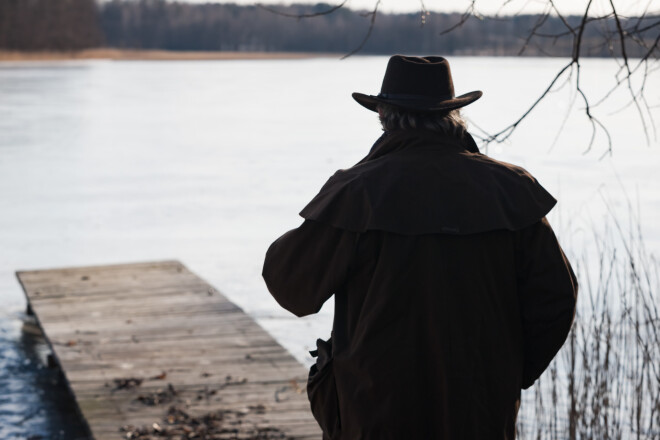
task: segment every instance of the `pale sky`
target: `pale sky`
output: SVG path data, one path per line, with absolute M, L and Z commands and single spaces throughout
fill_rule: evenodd
M 548 0 L 476 0 L 476 8 L 478 12 L 485 14 L 514 14 L 519 12 L 532 13 L 541 13 L 548 5 Z M 650 11 L 660 12 L 660 0 L 614 0 L 615 7 L 620 15 L 639 15 L 648 7 Z M 421 0 L 381 0 L 379 10 L 386 12 L 420 12 Z M 471 2 L 467 0 L 423 0 L 427 10 L 441 12 L 464 11 Z M 562 14 L 582 14 L 588 0 L 553 0 L 556 6 Z M 591 10 L 596 16 L 611 11 L 609 0 L 593 0 Z M 348 0 L 346 6 L 355 9 L 373 9 L 377 0 Z M 263 4 L 320 3 L 316 0 L 283 1 L 275 0 L 259 0 Z M 247 5 L 257 3 L 253 0 L 242 0 L 224 1 L 218 0 L 217 3 L 235 3 Z M 213 0 L 178 0 L 199 3 L 213 2 Z M 341 1 L 324 0 L 326 4 L 339 4 Z

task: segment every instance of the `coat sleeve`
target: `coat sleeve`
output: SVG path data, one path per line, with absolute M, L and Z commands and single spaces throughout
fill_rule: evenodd
M 280 305 L 298 316 L 303 316 L 318 312 L 323 304 L 347 279 L 350 264 L 359 234 L 339 229 L 311 220 L 306 220 L 299 228 L 289 231 L 272 244 L 266 254 L 263 270 L 263 277 L 270 292 Z
M 574 318 L 578 287 L 576 277 L 547 220 L 544 218 L 534 224 L 517 232 L 518 257 L 517 262 L 518 289 L 522 321 L 524 363 L 522 385 L 524 389 L 529 388 L 548 366 L 567 338 Z

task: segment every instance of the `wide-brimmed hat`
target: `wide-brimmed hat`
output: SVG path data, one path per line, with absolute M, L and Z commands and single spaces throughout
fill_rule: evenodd
M 455 97 L 453 82 L 448 61 L 444 58 L 439 56 L 415 57 L 396 55 L 390 58 L 383 81 L 380 93 L 374 96 L 355 92 L 351 95 L 360 104 L 370 110 L 377 111 L 378 104 L 385 104 L 408 110 L 425 112 L 432 111 L 453 110 L 467 105 L 482 97 L 482 91 L 474 91 Z

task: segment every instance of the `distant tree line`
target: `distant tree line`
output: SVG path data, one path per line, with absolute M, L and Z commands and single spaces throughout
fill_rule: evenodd
M 108 46 L 128 48 L 186 50 L 329 52 L 347 53 L 359 46 L 369 28 L 369 17 L 351 10 L 342 8 L 330 14 L 296 20 L 255 6 L 240 6 L 233 4 L 195 4 L 172 2 L 161 0 L 112 0 L 102 4 L 100 11 L 101 24 Z M 540 24 L 538 15 L 478 19 L 472 16 L 459 27 L 445 34 L 439 35 L 462 20 L 461 14 L 432 13 L 424 18 L 424 25 L 420 13 L 402 14 L 379 14 L 376 23 L 361 52 L 372 54 L 411 53 L 431 53 L 477 55 L 517 55 L 525 46 L 524 55 L 570 56 L 573 47 L 571 38 L 542 38 L 543 34 L 554 35 L 566 29 L 558 17 L 550 17 Z M 610 56 L 620 48 L 604 44 L 600 29 L 587 27 L 583 37 L 583 56 Z M 275 8 L 281 13 L 290 15 L 313 14 L 328 10 L 330 6 L 326 4 L 298 5 Z M 566 18 L 577 27 L 583 17 L 571 16 Z M 524 43 L 533 28 L 536 34 L 533 42 Z
M 204 51 L 274 51 L 347 53 L 360 45 L 369 29 L 370 18 L 355 11 L 342 8 L 330 14 L 304 19 L 289 18 L 255 6 L 239 6 L 235 4 L 193 4 L 162 0 L 113 0 L 96 3 L 92 0 L 0 0 L 0 48 L 23 50 L 69 50 L 103 45 L 117 48 Z M 360 52 L 370 54 L 409 53 L 413 54 L 516 55 L 522 52 L 527 55 L 570 56 L 573 48 L 571 35 L 558 36 L 565 28 L 559 17 L 548 17 L 542 20 L 536 15 L 520 15 L 512 17 L 470 17 L 460 26 L 447 33 L 442 33 L 462 20 L 461 14 L 433 13 L 422 19 L 420 14 L 379 14 L 376 25 Z M 582 56 L 610 56 L 621 49 L 605 42 L 599 29 L 586 26 L 582 39 Z M 276 7 L 279 12 L 290 15 L 311 14 L 329 9 L 327 4 Z M 577 26 L 583 17 L 572 16 L 564 18 Z M 659 17 L 645 17 L 650 23 Z M 628 52 L 628 57 L 642 54 Z M 526 41 L 533 31 L 533 39 Z M 649 35 L 651 41 L 657 35 Z
M 0 49 L 22 50 L 26 51 L 35 50 L 48 50 L 57 51 L 76 50 L 103 45 L 103 35 L 99 21 L 100 15 L 94 0 L 0 0 Z

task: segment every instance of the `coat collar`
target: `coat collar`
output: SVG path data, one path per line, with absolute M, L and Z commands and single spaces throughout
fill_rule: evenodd
M 428 130 L 412 130 L 408 131 L 386 131 L 381 136 L 373 145 L 368 155 L 361 160 L 359 164 L 382 157 L 387 154 L 406 149 L 410 149 L 422 146 L 430 146 L 449 151 L 461 152 L 480 153 L 477 145 L 473 138 L 467 131 L 460 137 L 449 135 Z

